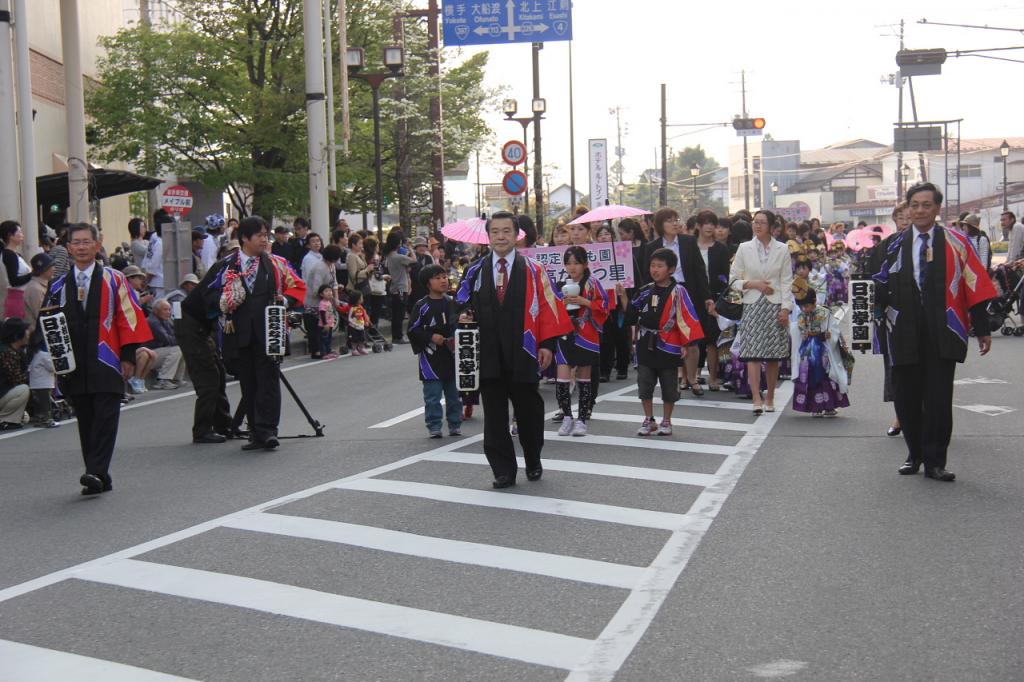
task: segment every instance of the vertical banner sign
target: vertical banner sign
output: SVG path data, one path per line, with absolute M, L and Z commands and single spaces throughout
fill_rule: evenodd
M 465 393 L 479 390 L 479 329 L 476 322 L 470 323 L 459 323 L 455 331 L 454 342 L 454 349 L 457 387 L 460 392 Z
M 590 139 L 589 144 L 589 171 L 591 202 L 591 209 L 606 205 L 608 198 L 608 174 L 607 139 Z
M 873 350 L 873 331 L 874 290 L 875 282 L 867 275 L 853 275 L 849 283 L 849 295 L 851 315 L 851 349 L 865 352 Z

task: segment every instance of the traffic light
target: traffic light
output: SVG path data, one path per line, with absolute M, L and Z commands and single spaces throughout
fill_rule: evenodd
M 765 128 L 766 122 L 764 118 L 740 118 L 738 117 L 733 120 L 732 125 L 737 131 L 744 130 L 757 130 L 759 131 Z

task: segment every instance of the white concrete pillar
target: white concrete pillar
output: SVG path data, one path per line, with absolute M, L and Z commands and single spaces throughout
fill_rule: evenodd
M 65 75 L 65 106 L 68 146 L 69 205 L 67 218 L 69 222 L 90 222 L 88 187 L 88 167 L 86 150 L 84 98 L 78 5 L 77 0 L 60 0 L 61 29 L 63 60 Z
M 323 37 L 322 0 L 304 0 L 304 31 L 306 98 L 309 168 L 310 219 L 313 229 L 323 235 L 329 235 L 332 229 L 328 214 L 328 155 L 327 142 Z
M 18 184 L 18 159 L 16 142 L 14 77 L 12 51 L 11 8 L 10 0 L 0 0 L 0 220 L 19 220 L 21 212 Z
M 31 256 L 39 251 L 38 206 L 36 187 L 35 146 L 34 141 L 32 88 L 31 84 L 27 0 L 15 0 L 14 26 L 15 30 L 15 47 L 17 82 L 17 102 L 18 136 L 21 171 L 21 190 L 22 224 L 25 235 L 24 250 L 25 254 Z

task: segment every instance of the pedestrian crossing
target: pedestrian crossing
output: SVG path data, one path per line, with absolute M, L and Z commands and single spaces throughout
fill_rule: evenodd
M 567 680 L 612 680 L 642 637 L 747 466 L 778 420 L 779 412 L 753 417 L 748 401 L 686 399 L 677 404 L 674 437 L 633 436 L 640 417 L 635 385 L 601 394 L 588 436 L 576 439 L 545 432 L 544 479 L 501 492 L 483 488 L 491 478 L 479 435 L 468 436 L 384 466 L 298 492 L 0 592 L 0 616 L 6 603 L 70 581 L 131 591 L 143 600 L 152 595 L 266 614 L 479 656 L 482 671 L 489 660 L 505 660 L 562 672 Z M 566 592 L 584 587 L 605 591 L 614 608 L 606 622 L 590 632 L 527 626 L 481 604 L 485 617 L 364 596 L 343 582 L 326 586 L 281 581 L 200 567 L 185 550 L 176 562 L 163 562 L 160 555 L 215 532 L 242 532 L 251 543 L 269 537 L 317 543 L 343 563 L 347 552 L 370 551 L 405 561 L 497 571 L 531 580 L 564 582 Z M 0 679 L 62 679 L 63 666 L 96 667 L 96 679 L 190 679 L 182 670 L 147 670 L 125 652 L 124 660 L 110 661 L 17 641 L 0 639 Z M 502 542 L 496 528 L 493 543 L 468 538 L 457 523 L 441 523 L 443 535 L 386 527 L 385 513 L 415 501 L 428 504 L 441 519 L 474 519 L 485 524 L 509 514 L 536 520 L 535 528 L 566 532 L 564 548 L 553 552 L 551 542 L 532 548 Z M 660 547 L 634 564 L 589 555 L 578 545 L 591 539 L 578 528 L 583 522 L 591 532 L 612 539 L 642 532 L 658 534 Z M 341 518 L 325 506 L 322 515 L 304 514 L 294 505 L 309 509 L 335 496 L 360 495 L 379 511 L 380 520 L 355 522 Z M 637 486 L 664 486 L 680 491 L 657 509 L 643 508 L 645 497 L 625 493 Z M 786 382 L 777 391 L 776 404 L 788 403 L 792 387 Z M 472 477 L 473 484 L 451 477 L 452 466 Z M 530 597 L 520 594 L 509 605 L 503 595 L 494 596 L 503 608 Z M 400 480 L 403 470 L 416 472 L 416 480 Z M 27 676 L 10 676 L 9 671 L 36 671 Z M 236 548 L 225 542 L 226 554 Z

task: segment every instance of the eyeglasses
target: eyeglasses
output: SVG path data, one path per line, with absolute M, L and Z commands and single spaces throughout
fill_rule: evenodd
M 95 243 L 95 241 L 90 239 L 88 240 L 73 240 L 69 242 L 69 245 L 74 246 L 89 246 Z

